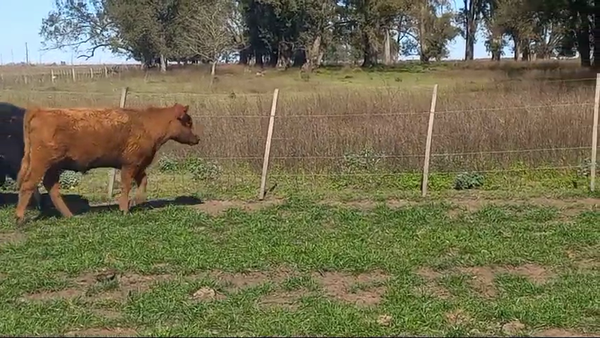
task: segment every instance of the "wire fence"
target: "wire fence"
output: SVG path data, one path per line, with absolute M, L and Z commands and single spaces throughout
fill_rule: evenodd
M 437 93 L 437 105 L 431 107 L 432 93 L 430 86 L 413 91 L 407 90 L 389 91 L 377 94 L 345 91 L 302 93 L 283 92 L 278 99 L 276 112 L 270 115 L 271 95 L 261 94 L 212 95 L 193 93 L 160 93 L 130 91 L 126 96 L 127 107 L 162 105 L 182 102 L 190 105 L 195 123 L 202 126 L 204 142 L 193 149 L 173 143 L 164 146 L 158 157 L 180 162 L 184 158 L 199 158 L 203 161 L 198 170 L 209 171 L 219 167 L 219 179 L 234 180 L 244 179 L 261 180 L 266 142 L 270 144 L 269 177 L 273 179 L 323 177 L 397 177 L 406 173 L 423 174 L 425 162 L 432 167 L 425 175 L 440 174 L 450 175 L 467 172 L 488 173 L 512 173 L 530 171 L 577 171 L 586 177 L 595 175 L 595 163 L 590 162 L 597 150 L 597 143 L 592 142 L 593 131 L 597 129 L 597 98 L 588 87 L 571 90 L 551 87 L 531 92 L 481 92 L 475 101 L 460 95 L 474 95 L 470 90 L 462 93 L 455 90 Z M 29 105 L 57 105 L 67 106 L 87 104 L 91 106 L 118 102 L 120 89 L 109 92 L 79 92 L 34 90 L 24 91 L 7 89 L 0 91 L 1 99 Z M 268 139 L 269 122 L 273 130 L 272 138 Z M 204 180 L 216 178 L 204 172 Z M 188 177 L 180 175 L 183 185 Z M 585 81 L 590 79 L 575 79 L 570 82 Z M 433 124 L 431 131 L 427 131 L 429 122 Z M 429 137 L 431 148 L 426 152 Z M 160 170 L 161 162 L 155 166 Z

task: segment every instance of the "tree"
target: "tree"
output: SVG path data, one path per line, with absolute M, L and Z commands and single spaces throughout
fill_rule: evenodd
M 118 29 L 106 9 L 104 0 L 89 0 L 85 1 L 69 0 L 55 0 L 55 10 L 49 12 L 47 17 L 43 19 L 39 34 L 43 39 L 42 45 L 44 50 L 61 49 L 71 49 L 78 52 L 85 50 L 85 54 L 78 55 L 78 58 L 89 58 L 93 57 L 97 49 L 106 48 L 114 53 L 131 52 L 130 48 L 119 39 Z
M 476 42 L 476 35 L 479 24 L 479 22 L 487 0 L 463 0 L 463 7 L 458 16 L 459 21 L 462 25 L 461 33 L 465 41 L 465 60 L 474 60 L 474 46 Z
M 207 2 L 198 2 L 193 0 L 189 0 L 181 7 L 186 8 L 180 11 L 179 22 L 179 30 L 180 35 L 179 40 L 182 49 L 193 55 L 197 55 L 210 61 L 212 65 L 211 70 L 211 85 L 214 78 L 216 69 L 216 64 L 221 57 L 235 48 L 236 44 L 235 38 L 236 34 L 232 21 L 234 18 L 235 12 L 234 3 L 229 0 L 211 0 Z

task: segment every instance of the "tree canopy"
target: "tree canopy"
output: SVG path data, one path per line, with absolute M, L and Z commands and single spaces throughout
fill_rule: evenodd
M 501 60 L 505 46 L 512 45 L 515 60 L 527 60 L 579 54 L 582 66 L 598 66 L 600 50 L 593 47 L 600 38 L 598 0 L 464 0 L 459 9 L 452 8 L 450 0 L 202 0 L 55 0 L 56 7 L 42 22 L 40 34 L 45 40 L 45 48 L 75 49 L 84 58 L 92 57 L 97 49 L 106 48 L 139 61 L 148 66 L 160 65 L 164 71 L 168 61 L 193 62 L 215 62 L 220 59 L 236 57 L 242 64 L 254 63 L 259 66 L 302 67 L 312 69 L 325 62 L 352 62 L 367 66 L 392 62 L 399 56 L 416 55 L 423 63 L 448 57 L 450 42 L 460 34 L 466 39 L 465 60 L 472 60 L 478 31 L 483 33 L 486 47 L 494 60 Z

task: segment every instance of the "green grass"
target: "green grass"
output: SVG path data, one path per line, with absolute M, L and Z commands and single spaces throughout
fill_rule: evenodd
M 53 218 L 30 222 L 23 233 L 14 233 L 13 208 L 0 209 L 0 333 L 7 335 L 57 335 L 69 332 L 165 336 L 218 336 L 321 335 L 336 336 L 429 335 L 444 336 L 509 334 L 507 323 L 522 323 L 522 334 L 530 334 L 546 328 L 560 328 L 580 332 L 600 332 L 600 307 L 598 255 L 600 212 L 576 208 L 567 213 L 554 207 L 527 204 L 518 206 L 488 205 L 468 212 L 449 203 L 430 202 L 393 209 L 380 202 L 372 208 L 358 208 L 351 205 L 329 206 L 306 198 L 290 197 L 285 203 L 249 212 L 232 208 L 217 216 L 193 207 L 167 207 L 159 210 L 137 211 L 125 216 L 115 211 L 91 213 L 70 219 Z M 493 291 L 493 298 L 475 282 L 486 279 L 485 271 L 491 271 L 492 279 L 482 286 Z M 117 277 L 96 281 L 97 274 L 115 272 Z M 193 294 L 204 287 L 207 295 Z

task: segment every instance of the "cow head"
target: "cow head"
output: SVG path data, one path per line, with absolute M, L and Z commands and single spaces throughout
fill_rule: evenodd
M 169 134 L 171 139 L 179 143 L 190 145 L 197 145 L 199 142 L 199 138 L 193 131 L 193 122 L 191 117 L 188 113 L 189 105 L 184 106 L 180 104 L 176 104 L 169 110 L 174 114 L 169 127 Z

